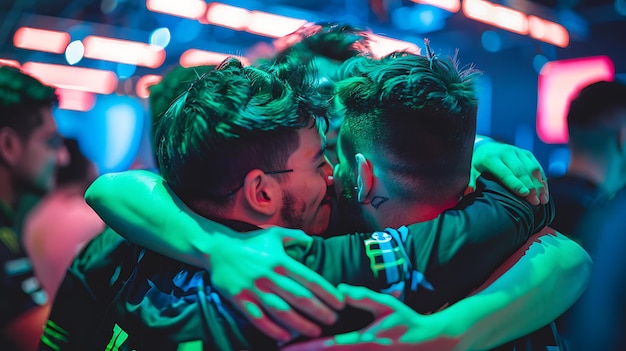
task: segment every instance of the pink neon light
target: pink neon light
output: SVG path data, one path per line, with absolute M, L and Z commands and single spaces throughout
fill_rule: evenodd
M 34 50 L 54 53 L 59 54 L 63 53 L 70 42 L 71 37 L 67 32 L 25 27 L 20 27 L 15 33 L 13 38 L 13 42 L 16 47 L 24 49 Z
M 483 19 L 489 19 L 493 17 L 492 12 L 493 5 L 489 2 L 481 0 L 465 0 L 462 4 L 463 13 L 464 13 L 466 17 L 484 22 Z
M 88 68 L 33 62 L 25 62 L 22 68 L 25 72 L 36 77 L 47 84 L 64 89 L 69 89 L 104 94 L 110 94 L 114 92 L 117 87 L 118 81 L 115 72 Z
M 57 95 L 59 98 L 59 108 L 62 109 L 80 111 L 89 111 L 94 107 L 95 103 L 95 96 L 93 93 L 82 91 L 67 89 L 57 88 L 56 91 Z
M 477 0 L 467 0 L 463 2 L 463 13 L 469 18 L 485 23 L 489 24 L 520 34 L 524 35 L 528 33 L 528 22 L 525 14 L 519 11 L 499 5 L 493 4 L 487 1 Z
M 222 53 L 213 52 L 200 50 L 196 49 L 188 49 L 180 56 L 179 63 L 184 67 L 190 67 L 204 65 L 217 65 L 229 57 L 234 57 L 240 60 L 245 66 L 250 64 L 248 59 L 244 57 Z
M 213 3 L 208 6 L 206 18 L 208 23 L 237 30 L 244 30 L 251 33 L 269 37 L 278 38 L 291 33 L 307 22 L 304 20 L 258 11 L 250 11 L 244 8 L 218 3 Z
M 8 66 L 20 69 L 21 67 L 20 63 L 19 62 L 15 60 L 5 59 L 0 59 L 0 66 Z
M 282 37 L 295 31 L 308 21 L 305 20 L 293 18 L 257 11 L 251 11 L 250 18 L 247 27 L 248 32 L 275 38 Z
M 406 51 L 411 52 L 416 54 L 420 54 L 420 48 L 415 44 L 410 42 L 394 39 L 387 37 L 379 35 L 373 34 L 369 34 L 368 37 L 370 38 L 369 43 L 372 53 L 377 57 L 381 57 L 396 51 Z
M 149 87 L 158 83 L 162 80 L 162 76 L 158 75 L 149 74 L 143 76 L 137 81 L 136 88 L 136 93 L 138 97 L 143 98 L 148 98 L 150 93 L 149 91 Z
M 544 65 L 539 75 L 538 86 L 538 104 L 536 126 L 538 136 L 544 143 L 567 143 L 568 139 L 567 122 L 568 107 L 573 97 L 582 87 L 594 81 L 603 80 L 614 81 L 614 64 L 608 56 L 597 56 L 584 58 L 549 62 Z
M 529 16 L 530 36 L 536 39 L 541 40 L 560 47 L 567 47 L 569 43 L 569 35 L 567 30 L 562 25 L 533 16 Z
M 459 11 L 461 7 L 461 5 L 460 0 L 410 0 L 416 3 L 419 3 L 433 6 L 455 13 Z
M 493 24 L 504 29 L 520 34 L 524 35 L 528 34 L 528 23 L 527 18 L 525 14 L 519 11 L 502 6 L 497 6 L 497 5 L 493 7 L 493 17 L 491 20 Z
M 116 39 L 94 36 L 87 36 L 83 41 L 85 49 L 84 57 L 89 58 L 130 64 L 152 68 L 156 68 L 162 65 L 165 59 L 165 52 L 163 48 L 158 46 L 145 43 Z
M 542 19 L 536 16 L 527 16 L 522 12 L 500 5 L 494 4 L 488 1 L 480 0 L 465 0 L 462 4 L 463 13 L 469 18 L 485 23 L 489 24 L 523 35 L 528 35 L 534 38 L 560 47 L 566 47 L 569 43 L 569 35 L 566 29 L 562 25 Z
M 250 13 L 247 9 L 218 3 L 211 3 L 208 7 L 206 19 L 209 23 L 220 26 L 226 27 L 237 30 L 245 30 L 249 21 Z
M 179 17 L 194 19 L 199 19 L 206 13 L 207 5 L 204 1 L 198 0 L 146 0 L 146 5 L 148 10 L 155 12 L 165 13 Z

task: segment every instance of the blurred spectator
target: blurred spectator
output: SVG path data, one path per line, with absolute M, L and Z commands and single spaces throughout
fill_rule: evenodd
M 84 199 L 84 193 L 89 185 L 98 175 L 97 166 L 81 152 L 77 139 L 66 139 L 65 143 L 70 155 L 70 162 L 66 165 L 58 168 L 56 188 L 45 196 L 28 215 L 25 221 L 22 240 L 24 247 L 32 262 L 35 273 L 43 285 L 49 296 L 53 299 L 58 287 L 74 257 L 86 243 L 98 234 L 103 231 L 105 225 L 99 217 L 86 203 Z
M 27 193 L 44 194 L 54 187 L 57 166 L 66 162 L 68 156 L 52 114 L 52 106 L 57 100 L 54 88 L 50 87 L 14 68 L 8 67 L 0 67 L 0 266 L 2 270 L 0 274 L 0 350 L 35 351 L 49 312 L 48 298 L 39 281 L 34 275 L 30 261 L 23 248 L 15 228 L 16 220 L 15 215 L 20 199 Z
M 623 268 L 626 264 L 626 256 L 622 253 L 626 246 L 626 137 L 626 85 L 618 82 L 599 81 L 584 87 L 571 103 L 568 118 L 570 161 L 565 176 L 549 180 L 550 192 L 556 208 L 556 217 L 552 226 L 577 241 L 587 250 L 594 261 L 594 268 L 590 285 L 578 302 L 559 320 L 560 329 L 567 339 L 572 350 L 621 350 L 626 343 L 626 272 Z

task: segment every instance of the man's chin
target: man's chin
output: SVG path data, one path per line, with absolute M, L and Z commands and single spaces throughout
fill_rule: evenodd
M 328 237 L 328 231 L 331 226 L 330 222 L 331 218 L 331 206 L 330 202 L 322 204 L 319 208 L 315 224 L 309 227 L 305 232 L 309 235 L 315 236 Z

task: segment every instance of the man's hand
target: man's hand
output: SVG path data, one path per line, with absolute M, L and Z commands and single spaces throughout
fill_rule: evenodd
M 466 193 L 475 190 L 476 180 L 481 173 L 486 172 L 492 173 L 496 178 L 502 182 L 504 186 L 514 193 L 525 198 L 531 205 L 546 204 L 549 199 L 549 195 L 546 177 L 540 163 L 530 151 L 511 145 L 495 142 L 486 142 L 476 147 L 473 155 L 470 179 Z
M 313 239 L 301 231 L 274 227 L 257 233 L 251 232 L 238 238 L 225 236 L 220 238 L 218 245 L 221 249 L 212 253 L 210 259 L 212 283 L 222 296 L 228 299 L 259 329 L 269 336 L 282 341 L 289 341 L 293 333 L 314 337 L 319 335 L 321 331 L 318 325 L 303 316 L 327 325 L 336 322 L 337 314 L 333 311 L 344 307 L 343 295 L 320 275 L 288 256 L 283 246 L 297 244 L 308 246 Z
M 347 303 L 355 307 L 372 312 L 375 316 L 375 321 L 364 329 L 344 334 L 312 340 L 287 346 L 281 351 L 316 351 L 323 350 L 346 351 L 377 351 L 382 350 L 405 351 L 440 351 L 453 350 L 457 342 L 453 338 L 442 335 L 444 326 L 435 315 L 421 315 L 390 295 L 378 293 L 366 288 L 341 284 L 338 289 L 345 294 Z

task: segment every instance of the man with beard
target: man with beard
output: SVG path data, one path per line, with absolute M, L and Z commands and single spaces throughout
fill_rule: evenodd
M 307 104 L 307 95 L 300 85 L 264 89 L 253 84 L 261 84 L 264 74 L 253 68 L 237 69 L 236 63 L 226 62 L 223 66 L 203 77 L 175 102 L 161 123 L 157 136 L 160 170 L 176 193 L 190 208 L 208 218 L 213 218 L 243 233 L 269 225 L 299 226 L 311 233 L 323 233 L 328 225 L 328 188 L 333 183 L 323 152 L 323 138 L 308 119 L 323 110 Z M 484 180 L 478 184 L 479 191 L 432 221 L 369 234 L 361 233 L 324 240 L 317 238 L 304 247 L 293 247 L 293 254 L 308 266 L 320 272 L 334 284 L 342 282 L 365 285 L 409 301 L 411 307 L 423 312 L 432 312 L 467 295 L 534 232 L 551 219 L 550 207 L 534 207 L 508 194 L 495 182 Z M 164 257 L 142 250 L 137 254 L 138 266 L 118 296 L 97 335 L 96 342 L 110 342 L 119 349 L 192 346 L 204 349 L 273 349 L 279 345 L 245 322 L 227 301 L 222 301 L 215 292 L 217 267 L 229 266 L 211 256 L 212 277 L 204 270 L 172 263 L 163 271 Z M 448 63 L 433 69 L 433 75 L 457 82 L 460 90 L 469 89 L 470 95 L 458 90 L 448 97 L 464 107 L 450 109 L 451 115 L 466 116 L 467 127 L 454 131 L 467 133 L 466 137 L 454 138 L 469 149 L 460 156 L 466 163 L 466 176 L 459 175 L 455 205 L 468 182 L 476 109 L 470 75 L 459 74 L 455 65 Z M 538 318 L 518 318 L 511 328 L 513 337 L 528 332 L 526 322 L 537 328 L 548 322 L 570 305 L 584 286 L 584 282 L 567 287 L 567 292 L 547 306 L 551 310 Z M 293 110 L 299 123 L 291 128 L 297 132 L 296 144 L 288 143 L 279 148 L 273 144 L 285 141 L 286 130 L 273 129 L 260 133 L 261 125 L 278 117 L 268 113 L 277 111 L 285 115 Z M 353 309 L 340 312 L 340 321 L 323 332 L 334 333 L 363 327 L 372 320 L 371 316 Z M 585 268 L 589 261 L 576 244 L 566 242 L 570 266 L 552 278 L 559 283 L 574 283 L 567 278 L 570 268 Z M 263 311 L 256 310 L 249 291 L 241 291 L 233 303 L 260 321 L 268 320 Z M 273 96 L 258 100 L 258 94 L 234 91 L 248 85 L 227 78 L 251 76 L 253 92 L 272 92 Z M 261 279 L 254 282 L 256 290 L 267 291 L 289 279 Z M 226 250 L 225 241 L 211 241 L 209 236 L 190 244 Z M 283 103 L 291 88 L 298 97 L 296 107 Z M 424 65 L 416 55 L 414 62 L 391 59 L 388 64 Z M 470 230 L 471 217 L 491 224 Z M 250 235 L 250 240 L 267 245 L 265 235 Z M 479 341 L 489 344 L 510 340 L 511 334 L 502 339 Z M 295 303 L 310 303 L 309 296 L 300 296 Z M 457 268 L 471 263 L 475 268 L 466 272 Z M 244 122 L 252 110 L 256 113 L 253 121 Z M 299 72 L 290 67 L 291 81 Z M 260 101 L 268 110 L 263 113 L 258 109 Z M 256 136 L 251 140 L 241 140 L 248 133 Z M 224 99 L 221 105 L 210 102 L 215 98 Z M 386 201 L 367 202 L 379 207 Z M 238 255 L 230 258 L 239 263 L 242 255 Z M 237 96 L 247 97 L 240 106 Z M 284 340 L 290 337 L 278 334 L 278 338 Z M 238 275 L 225 279 L 240 280 Z M 159 200 L 151 194 L 149 201 Z M 280 275 L 281 267 L 273 267 Z M 140 223 L 132 220 L 131 227 Z M 443 169 L 453 164 L 446 162 Z
M 52 107 L 56 100 L 54 88 L 48 86 L 14 68 L 4 66 L 0 68 L 0 162 L 0 266 L 2 270 L 0 278 L 0 348 L 8 350 L 34 350 L 49 312 L 49 301 L 38 280 L 34 275 L 30 261 L 25 253 L 16 230 L 17 219 L 15 214 L 22 196 L 31 193 L 41 195 L 54 187 L 57 166 L 68 161 L 68 155 L 52 115 Z

